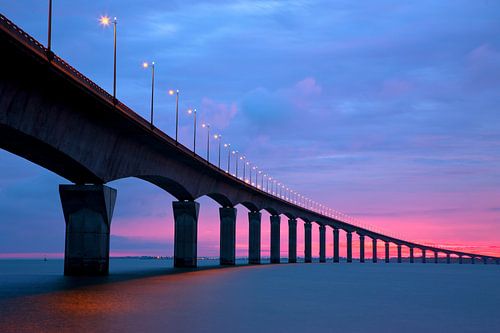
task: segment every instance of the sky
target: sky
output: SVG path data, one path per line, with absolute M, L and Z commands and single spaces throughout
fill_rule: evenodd
M 436 244 L 454 249 L 500 256 L 500 2 L 487 0 L 409 1 L 261 1 L 257 0 L 227 1 L 117 1 L 53 0 L 53 51 L 108 91 L 112 91 L 113 39 L 112 30 L 98 25 L 101 14 L 118 18 L 117 97 L 145 118 L 149 118 L 150 72 L 141 68 L 142 61 L 156 61 L 155 124 L 169 135 L 175 135 L 175 101 L 166 91 L 180 89 L 180 141 L 190 147 L 192 142 L 192 119 L 184 111 L 196 106 L 201 121 L 205 122 L 262 170 L 308 197 L 357 218 L 365 224 L 412 241 Z M 64 250 L 64 222 L 57 186 L 69 181 L 23 159 L 0 149 L 0 257 L 37 256 L 61 256 Z M 173 255 L 172 195 L 140 179 L 124 179 L 107 184 L 119 191 L 111 229 L 111 255 Z M 0 12 L 44 44 L 47 39 L 47 0 L 0 1 Z M 219 249 L 218 205 L 207 197 L 200 198 L 198 254 L 217 257 Z M 238 205 L 237 232 L 237 256 L 246 256 L 248 247 L 247 209 Z M 269 256 L 269 215 L 263 211 L 262 256 Z M 288 228 L 285 216 L 281 219 L 281 255 L 286 258 Z M 303 255 L 303 221 L 298 221 L 298 254 Z M 318 225 L 313 226 L 313 255 L 318 256 Z M 333 237 L 330 228 L 327 234 L 327 255 L 331 257 Z M 341 255 L 345 255 L 345 235 L 341 232 Z M 354 237 L 354 255 L 358 254 L 358 238 Z M 204 133 L 200 128 L 198 142 L 204 142 Z M 215 144 L 211 156 L 216 156 Z

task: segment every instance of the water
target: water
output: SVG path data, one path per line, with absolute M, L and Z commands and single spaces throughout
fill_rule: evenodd
M 216 260 L 202 260 L 198 270 L 178 270 L 171 268 L 172 260 L 112 259 L 110 265 L 110 277 L 80 278 L 62 276 L 62 260 L 0 260 L 0 332 L 66 331 L 70 332 L 156 332 L 334 332 L 500 332 L 500 266 L 493 265 L 399 264 L 358 264 L 295 264 L 244 266 L 218 269 Z

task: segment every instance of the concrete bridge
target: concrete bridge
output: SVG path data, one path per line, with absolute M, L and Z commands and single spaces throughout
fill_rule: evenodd
M 105 185 L 109 181 L 130 177 L 140 178 L 165 190 L 177 199 L 173 204 L 175 226 L 174 263 L 175 267 L 195 267 L 197 263 L 197 232 L 199 205 L 195 200 L 206 195 L 220 204 L 220 264 L 235 265 L 236 205 L 240 204 L 248 209 L 249 233 L 249 264 L 261 263 L 261 210 L 271 213 L 271 263 L 280 263 L 280 225 L 282 216 L 287 217 L 289 229 L 288 262 L 297 262 L 297 219 L 304 220 L 305 236 L 305 262 L 311 262 L 312 222 L 319 225 L 320 241 L 319 262 L 326 262 L 325 239 L 327 227 L 333 234 L 334 241 L 333 262 L 339 262 L 339 230 L 345 230 L 347 237 L 347 262 L 352 262 L 352 236 L 358 234 L 360 242 L 360 262 L 365 262 L 365 239 L 370 238 L 373 244 L 373 262 L 377 261 L 377 242 L 385 242 L 385 261 L 389 262 L 389 244 L 396 244 L 398 252 L 397 261 L 402 262 L 402 246 L 409 247 L 410 262 L 414 262 L 414 249 L 421 250 L 423 263 L 429 252 L 433 253 L 433 261 L 437 263 L 439 253 L 446 255 L 446 261 L 450 263 L 452 255 L 458 256 L 460 262 L 465 257 L 499 264 L 499 258 L 434 247 L 399 239 L 357 226 L 327 212 L 314 209 L 294 198 L 279 193 L 266 186 L 256 187 L 209 163 L 149 123 L 46 48 L 0 14 L 1 72 L 0 89 L 0 147 L 37 164 L 69 180 L 73 185 L 60 185 L 59 190 L 66 224 L 65 275 L 91 275 L 108 273 L 110 228 L 117 191 Z

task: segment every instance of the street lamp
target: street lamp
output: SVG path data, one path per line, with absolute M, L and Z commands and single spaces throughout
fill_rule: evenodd
M 239 161 L 238 154 L 239 152 L 236 150 L 235 152 L 233 149 L 232 154 L 236 155 L 235 156 L 235 175 L 237 179 L 238 177 L 238 159 Z
M 245 181 L 245 174 L 246 168 L 246 164 L 244 160 L 245 160 L 245 156 L 241 156 L 240 159 L 241 161 L 242 159 L 243 165 L 243 181 Z
M 251 162 L 247 161 L 245 164 L 248 166 L 250 176 L 249 177 L 249 181 L 251 185 L 251 182 L 252 178 L 251 180 L 252 175 L 251 166 Z
M 52 25 L 52 0 L 49 0 L 48 13 L 48 31 L 47 50 L 47 54 L 50 60 L 52 56 L 51 45 Z
M 207 129 L 207 155 L 206 159 L 209 164 L 210 145 L 210 126 L 211 125 L 203 123 L 205 124 L 202 124 L 202 127 Z
M 155 67 L 155 63 L 154 61 L 150 64 L 147 62 L 143 62 L 143 68 L 146 69 L 150 67 L 151 67 L 152 73 L 152 80 L 151 89 L 152 87 L 151 94 L 151 101 L 150 120 L 151 128 L 155 127 L 154 126 L 153 124 L 154 110 L 154 81 Z
M 112 22 L 111 21 L 110 17 L 106 16 L 101 16 L 99 21 L 102 26 L 106 27 L 110 25 L 110 23 L 113 23 L 114 48 L 114 55 L 113 76 L 113 103 L 116 103 L 116 67 L 117 45 L 117 19 L 115 16 Z M 49 50 L 50 52 L 51 34 L 51 29 L 49 24 Z M 53 6 L 51 5 L 52 1 L 50 1 L 50 8 Z M 50 19 L 49 19 L 51 22 L 51 13 L 50 15 Z
M 224 147 L 228 149 L 227 162 L 227 172 L 230 173 L 230 164 L 231 148 L 230 149 L 231 145 L 232 144 L 227 143 L 223 145 L 225 146 Z
M 193 109 L 188 109 L 188 114 L 193 114 L 194 118 L 193 117 L 194 121 L 193 128 L 194 128 L 193 143 L 193 153 L 196 154 L 196 132 L 197 128 L 196 121 L 196 115 L 197 111 L 195 107 L 194 111 Z
M 179 118 L 178 113 L 179 107 L 178 109 L 179 103 L 179 91 L 178 89 L 174 91 L 175 90 L 170 89 L 168 92 L 171 96 L 175 94 L 176 96 L 176 123 L 175 140 L 177 144 L 178 142 L 178 136 Z
M 254 184 L 257 184 L 257 170 L 256 172 L 257 167 L 255 166 L 253 166 L 251 170 L 253 170 L 255 171 L 255 182 Z M 251 179 L 252 171 L 250 173 L 250 183 L 251 185 L 254 183 L 252 183 Z
M 261 179 L 261 183 L 260 187 L 263 191 L 263 181 L 264 177 L 262 175 Z M 259 169 L 258 174 L 262 174 L 262 171 L 260 170 Z M 259 187 L 258 184 L 257 187 Z M 257 180 L 256 183 L 257 185 Z
M 220 168 L 221 156 L 221 141 L 222 135 L 220 134 L 215 134 L 214 137 L 214 139 L 218 140 L 218 168 Z

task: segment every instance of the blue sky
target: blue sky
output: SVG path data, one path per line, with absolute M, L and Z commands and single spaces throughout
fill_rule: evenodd
M 174 132 L 174 101 L 166 92 L 171 88 L 181 89 L 181 110 L 197 106 L 202 120 L 208 122 L 259 167 L 303 194 L 379 227 L 417 240 L 457 246 L 485 248 L 497 246 L 500 232 L 500 90 L 500 3 L 492 1 L 132 1 L 60 1 L 54 0 L 53 50 L 61 57 L 110 92 L 112 81 L 112 31 L 99 26 L 98 17 L 105 14 L 118 17 L 118 98 L 142 115 L 149 117 L 150 73 L 140 68 L 143 61 L 155 60 L 157 73 L 156 123 L 171 136 Z M 38 252 L 63 252 L 65 231 L 56 186 L 65 180 L 4 151 L 0 153 L 0 253 Z M 112 250 L 170 254 L 172 231 L 170 206 L 171 196 L 139 180 L 129 179 L 112 183 L 119 193 L 113 226 Z M 42 42 L 46 41 L 46 1 L 12 1 L 0 0 L 0 11 Z M 205 238 L 200 240 L 200 253 L 217 254 L 217 229 L 216 204 L 204 198 L 202 216 L 206 221 Z M 181 118 L 181 140 L 190 147 L 192 131 L 191 118 L 184 114 Z M 245 243 L 245 217 L 241 206 L 238 225 L 241 244 Z

